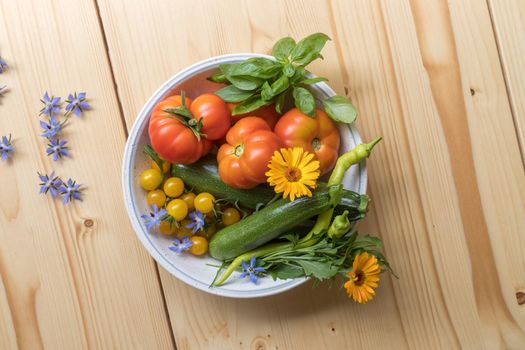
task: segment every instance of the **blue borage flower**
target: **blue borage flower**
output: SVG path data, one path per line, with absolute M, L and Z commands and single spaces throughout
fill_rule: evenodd
M 148 230 L 150 230 L 158 228 L 161 222 L 162 217 L 164 217 L 167 213 L 166 209 L 161 208 L 160 211 L 156 204 L 151 205 L 152 211 L 151 213 L 141 215 L 141 217 L 144 221 L 145 225 Z
M 62 182 L 57 175 L 56 177 L 54 171 L 49 175 L 46 174 L 44 175 L 37 173 L 41 181 L 40 186 L 40 194 L 45 194 L 50 193 L 52 197 L 56 197 L 58 194 L 59 189 L 62 185 Z
M 56 116 L 51 116 L 49 122 L 50 123 L 43 122 L 45 121 L 40 121 L 40 125 L 44 132 L 40 135 L 50 140 L 55 139 L 58 135 L 62 128 L 62 123 L 59 123 L 55 117 Z
M 71 180 L 73 179 L 68 179 L 68 181 L 64 183 L 65 182 L 61 182 L 61 184 L 59 188 L 59 191 L 62 196 L 64 205 L 69 203 L 75 200 L 82 200 L 81 195 L 81 191 L 80 189 L 81 185 L 76 183 L 76 181 Z
M 6 71 L 9 67 L 6 61 L 0 56 L 0 74 L 1 74 Z
M 0 144 L 0 157 L 3 161 L 7 161 L 12 155 L 14 149 L 11 142 L 11 135 L 8 136 L 10 137 L 4 136 L 2 136 Z
M 44 105 L 40 112 L 40 115 L 44 114 L 49 116 L 50 117 L 54 115 L 56 115 L 60 113 L 61 98 L 59 97 L 55 97 L 53 96 L 49 97 L 47 90 L 41 100 L 41 101 Z
M 57 161 L 64 156 L 69 156 L 69 150 L 67 146 L 66 147 L 67 141 L 64 140 L 54 139 L 49 141 L 51 142 L 48 144 L 48 148 L 46 150 L 48 156 L 52 156 L 53 160 Z
M 74 94 L 70 94 L 66 100 L 67 105 L 66 106 L 66 115 L 72 112 L 78 117 L 80 117 L 82 112 L 91 108 L 91 106 L 86 100 L 86 92 L 81 92 L 79 93 L 75 92 Z
M 191 229 L 193 234 L 204 228 L 205 224 L 204 214 L 201 212 L 197 210 L 194 211 L 189 214 L 189 218 L 191 222 L 186 225 L 185 227 Z
M 174 252 L 179 254 L 190 249 L 193 244 L 193 242 L 188 238 L 190 237 L 185 236 L 182 240 L 176 239 L 174 239 L 173 244 L 173 245 L 169 247 L 170 250 Z
M 243 271 L 240 277 L 241 279 L 246 277 L 249 276 L 252 283 L 256 284 L 258 279 L 259 275 L 267 272 L 264 268 L 260 267 L 256 267 L 256 258 L 257 257 L 253 256 L 250 260 L 250 264 L 249 265 L 244 261 L 241 262 L 243 270 Z

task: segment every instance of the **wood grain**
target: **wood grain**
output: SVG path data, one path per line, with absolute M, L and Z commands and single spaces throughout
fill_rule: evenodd
M 121 200 L 120 171 L 125 134 L 119 115 L 119 110 L 95 5 L 92 1 L 7 1 L 0 2 L 0 43 L 3 57 L 10 63 L 10 70 L 0 76 L 1 82 L 11 87 L 0 104 L 0 134 L 12 133 L 16 152 L 13 161 L 0 164 L 0 342 L 1 349 L 26 349 L 169 348 L 173 346 L 155 266 L 138 242 L 131 228 Z M 65 127 L 63 137 L 69 140 L 72 157 L 55 164 L 45 153 L 45 143 L 38 122 L 39 100 L 45 90 L 61 96 L 74 91 L 86 91 L 94 108 L 81 118 L 72 118 Z M 39 195 L 37 171 L 48 173 L 54 170 L 66 180 L 70 177 L 85 185 L 84 202 L 63 206 L 60 201 Z
M 495 35 L 498 45 L 502 68 L 505 75 L 505 80 L 514 118 L 516 132 L 520 142 L 522 158 L 525 163 L 525 78 L 525 44 L 525 25 L 523 21 L 525 14 L 525 2 L 517 0 L 495 1 L 489 0 L 488 4 L 491 11 L 493 26 Z
M 12 88 L 0 102 L 0 134 L 12 133 L 17 151 L 15 160 L 0 167 L 0 348 L 173 348 L 170 326 L 178 349 L 335 349 L 358 348 L 399 349 L 525 349 L 525 177 L 524 162 L 525 84 L 523 66 L 525 31 L 521 20 L 525 12 L 522 1 L 440 0 L 264 1 L 233 0 L 157 1 L 102 0 L 73 2 L 50 0 L 38 2 L 8 0 L 0 3 L 0 52 L 13 67 L 0 81 Z M 377 298 L 365 306 L 353 304 L 337 287 L 304 285 L 278 296 L 252 300 L 236 300 L 212 296 L 187 286 L 160 269 L 160 286 L 155 266 L 132 232 L 121 204 L 120 165 L 126 132 L 145 101 L 160 84 L 182 68 L 213 55 L 237 52 L 268 52 L 276 39 L 288 35 L 299 38 L 316 31 L 326 32 L 333 39 L 322 52 L 326 60 L 314 63 L 310 70 L 327 77 L 338 93 L 348 92 L 360 111 L 357 125 L 365 140 L 381 134 L 384 140 L 369 162 L 369 191 L 375 204 L 360 230 L 383 236 L 386 254 L 401 278 L 382 277 Z M 74 156 L 56 165 L 45 154 L 37 123 L 38 99 L 45 89 L 62 96 L 76 89 L 87 90 L 95 109 L 70 123 L 65 132 Z M 68 207 L 37 195 L 36 172 L 53 170 L 86 184 L 85 201 Z M 169 313 L 166 318 L 163 296 Z
M 176 340 L 179 348 L 242 348 L 261 344 L 270 348 L 338 348 L 352 340 L 364 347 L 397 348 L 520 348 L 525 346 L 523 310 L 516 301 L 516 293 L 524 287 L 524 246 L 520 234 L 525 230 L 525 179 L 487 5 L 479 1 L 379 1 L 302 1 L 292 2 L 264 1 L 195 2 L 192 12 L 177 11 L 183 3 L 157 1 L 154 6 L 127 6 L 124 2 L 100 0 L 101 14 L 128 127 L 142 103 L 156 87 L 172 73 L 200 59 L 223 53 L 252 51 L 268 52 L 273 42 L 281 36 L 290 35 L 298 38 L 315 31 L 323 31 L 335 39 L 324 50 L 325 60 L 311 67 L 313 71 L 330 78 L 331 85 L 342 93 L 346 87 L 360 110 L 358 125 L 367 139 L 381 133 L 386 140 L 370 161 L 370 190 L 376 205 L 363 230 L 379 231 L 386 242 L 386 252 L 401 276 L 392 282 L 386 277 L 377 300 L 364 308 L 356 307 L 340 296 L 333 298 L 324 287 L 312 291 L 306 286 L 280 296 L 254 301 L 232 301 L 208 296 L 188 288 L 165 273 L 161 274 Z M 127 69 L 142 58 L 146 69 L 132 73 Z M 325 324 L 334 325 L 335 333 L 322 332 Z M 205 319 L 193 316 L 196 309 L 209 316 Z M 177 30 L 167 28 L 166 23 L 178 23 Z M 139 28 L 132 24 L 140 21 L 145 24 Z M 387 314 L 389 318 L 377 317 L 377 313 Z

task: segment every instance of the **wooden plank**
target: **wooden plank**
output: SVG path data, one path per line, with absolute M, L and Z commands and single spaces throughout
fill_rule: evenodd
M 99 1 L 102 19 L 128 128 L 145 101 L 160 84 L 177 71 L 199 60 L 215 55 L 233 52 L 268 52 L 276 38 L 289 34 L 299 38 L 317 30 L 330 33 L 330 15 L 325 5 L 313 1 L 305 3 L 271 1 L 262 3 L 237 1 L 221 2 L 198 1 L 192 2 L 192 11 L 181 11 L 182 1 L 157 2 L 154 6 L 122 1 Z M 406 343 L 390 285 L 390 277 L 384 277 L 378 299 L 365 308 L 361 308 L 348 300 L 343 291 L 330 290 L 325 286 L 313 289 L 308 285 L 279 296 L 254 300 L 234 300 L 215 297 L 190 288 L 163 271 L 161 275 L 178 349 L 202 348 L 217 349 L 248 348 L 344 348 L 350 343 L 383 348 L 390 346 L 405 348 Z M 314 70 L 329 77 L 342 92 L 340 70 L 334 45 L 329 45 L 323 54 L 332 65 L 315 64 Z M 392 316 L 388 318 L 376 317 L 382 312 Z M 300 20 L 300 16 L 308 17 L 308 21 Z M 271 16 L 280 12 L 283 17 Z M 199 30 L 192 29 L 198 24 Z
M 370 161 L 370 190 L 375 206 L 362 230 L 381 233 L 386 243 L 386 253 L 402 278 L 393 281 L 384 277 L 377 300 L 364 307 L 356 306 L 325 286 L 312 290 L 305 286 L 279 296 L 257 300 L 234 300 L 218 298 L 190 289 L 162 271 L 161 276 L 177 344 L 181 348 L 243 348 L 247 347 L 312 348 L 346 348 L 348 344 L 368 348 L 521 348 L 525 346 L 523 311 L 516 301 L 516 293 L 524 289 L 524 246 L 519 234 L 525 231 L 525 179 L 487 6 L 479 1 L 415 1 L 335 1 L 324 3 L 313 1 L 218 2 L 194 1 L 191 11 L 181 11 L 183 2 L 158 1 L 154 6 L 100 0 L 101 14 L 128 128 L 148 95 L 173 73 L 198 60 L 222 53 L 254 51 L 268 52 L 273 42 L 281 36 L 290 35 L 298 38 L 315 31 L 323 31 L 335 40 L 324 50 L 325 61 L 314 65 L 311 70 L 330 78 L 330 84 L 341 93 L 347 88 L 360 111 L 359 127 L 367 140 L 380 133 L 386 139 Z M 140 63 L 141 69 L 129 71 Z
M 0 81 L 11 88 L 0 104 L 0 134 L 12 133 L 16 152 L 12 162 L 0 164 L 0 333 L 0 347 L 29 349 L 130 348 L 169 348 L 173 345 L 155 265 L 140 246 L 131 228 L 121 200 L 120 169 L 125 136 L 102 35 L 94 2 L 8 0 L 0 2 L 0 43 L 3 57 L 10 63 L 10 70 L 0 76 Z M 80 119 L 72 118 L 64 130 L 64 137 L 69 140 L 72 157 L 55 164 L 45 153 L 45 145 L 38 122 L 39 100 L 45 90 L 61 96 L 73 91 L 86 90 L 94 109 Z M 49 173 L 54 169 L 61 177 L 76 179 L 85 186 L 84 202 L 63 206 L 60 201 L 38 195 L 37 171 Z
M 500 57 L 513 113 L 516 131 L 519 138 L 522 154 L 522 158 L 525 162 L 525 56 L 525 25 L 523 21 L 525 14 L 525 2 L 518 0 L 512 0 L 498 1 L 488 0 L 487 2 L 491 11 L 492 20 L 494 31 L 498 45 Z

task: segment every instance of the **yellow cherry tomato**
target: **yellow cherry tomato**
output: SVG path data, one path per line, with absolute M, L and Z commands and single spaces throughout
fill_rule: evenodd
M 163 163 L 163 173 L 167 173 L 170 169 L 171 164 L 169 162 L 165 161 Z M 158 170 L 160 173 L 160 169 L 159 167 L 155 161 L 151 160 L 151 168 L 154 169 Z
M 179 224 L 179 227 L 176 232 L 176 237 L 181 240 L 185 237 L 187 236 L 191 236 L 192 234 L 192 230 L 186 227 L 191 221 L 187 219 L 183 219 Z
M 180 196 L 184 191 L 184 184 L 183 182 L 180 178 L 176 177 L 169 177 L 164 183 L 163 188 L 166 195 L 172 198 L 176 198 Z
M 222 215 L 222 223 L 226 226 L 228 226 L 236 223 L 241 219 L 240 212 L 235 208 L 230 207 L 223 210 Z
M 176 232 L 177 228 L 176 224 L 165 221 L 161 221 L 159 228 L 159 232 L 162 234 L 167 235 L 172 235 Z
M 217 229 L 216 225 L 211 225 L 195 233 L 195 235 L 207 238 L 208 239 L 209 239 L 216 233 Z
M 188 208 L 186 204 L 183 200 L 179 199 L 173 199 L 175 200 L 171 200 L 166 206 L 166 209 L 169 215 L 171 215 L 174 219 L 178 221 L 182 221 L 187 216 L 188 212 Z
M 161 184 L 162 180 L 162 175 L 159 170 L 153 169 L 147 169 L 140 174 L 140 184 L 142 188 L 149 191 L 154 190 Z
M 208 242 L 206 238 L 199 236 L 194 236 L 190 237 L 190 239 L 193 243 L 189 250 L 190 252 L 191 253 L 195 255 L 200 256 L 206 253 L 208 249 Z
M 194 200 L 196 196 L 194 193 L 190 192 L 184 194 L 179 198 L 186 202 L 189 212 L 194 211 L 195 207 L 194 206 Z
M 215 199 L 213 195 L 209 193 L 205 192 L 199 194 L 195 197 L 194 204 L 195 209 L 200 211 L 205 214 L 210 213 L 213 209 Z
M 147 197 L 147 202 L 150 207 L 154 204 L 159 208 L 163 207 L 165 203 L 166 199 L 165 193 L 161 190 L 160 191 L 159 189 L 148 192 Z

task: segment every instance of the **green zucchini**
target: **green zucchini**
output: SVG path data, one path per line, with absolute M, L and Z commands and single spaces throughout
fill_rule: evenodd
M 225 184 L 218 175 L 217 164 L 216 160 L 212 157 L 207 157 L 191 165 L 177 164 L 172 164 L 172 175 L 181 178 L 188 187 L 192 188 L 197 192 L 208 192 L 212 194 L 217 198 L 224 199 L 232 202 L 236 202 L 241 206 L 254 209 L 260 204 L 266 204 L 274 197 L 275 193 L 269 187 L 262 185 L 250 190 L 236 189 Z
M 172 164 L 172 175 L 181 178 L 188 187 L 193 189 L 197 192 L 208 192 L 219 198 L 233 202 L 237 201 L 239 205 L 247 208 L 256 209 L 259 204 L 266 204 L 273 198 L 275 194 L 273 190 L 267 186 L 261 185 L 249 190 L 235 189 L 225 184 L 218 175 L 217 164 L 214 157 L 206 157 L 196 163 L 188 165 L 180 164 Z M 354 203 L 355 199 L 348 190 L 343 190 L 346 194 L 342 196 L 340 204 L 335 209 L 335 215 L 341 214 L 346 209 L 350 208 Z M 364 212 L 359 218 L 355 217 L 356 221 L 364 217 Z M 319 187 L 325 186 L 325 184 L 318 182 Z
M 312 197 L 302 197 L 292 202 L 288 199 L 279 199 L 235 224 L 224 228 L 216 233 L 210 241 L 209 250 L 211 256 L 221 260 L 228 260 L 264 244 L 299 225 L 303 222 L 333 207 L 335 203 L 340 203 L 343 197 L 346 201 L 350 221 L 355 221 L 361 218 L 366 213 L 369 200 L 367 195 L 360 195 L 351 191 L 338 191 L 338 196 L 334 200 L 333 190 L 337 186 L 320 186 L 314 193 Z

